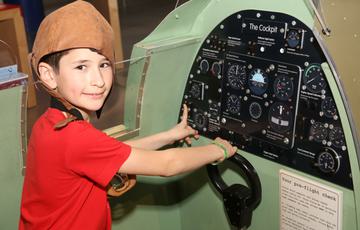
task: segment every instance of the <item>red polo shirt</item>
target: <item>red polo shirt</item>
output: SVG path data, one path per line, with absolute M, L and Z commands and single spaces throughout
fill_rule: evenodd
M 21 215 L 19 229 L 75 229 L 100 230 L 111 229 L 111 215 L 105 188 L 113 176 L 128 157 L 131 151 L 130 147 L 108 136 L 95 128 L 89 123 L 85 121 L 77 121 L 71 122 L 65 127 L 59 130 L 54 130 L 54 125 L 65 117 L 58 109 L 49 108 L 34 125 L 29 143 L 26 166 L 26 173 L 24 183 L 21 206 Z

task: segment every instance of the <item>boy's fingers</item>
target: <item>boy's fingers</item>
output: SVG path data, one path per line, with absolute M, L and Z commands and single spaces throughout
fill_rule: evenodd
M 197 133 L 197 131 L 189 126 L 186 127 L 186 128 L 188 131 L 188 135 L 196 135 Z
M 235 147 L 237 146 L 233 147 L 233 152 L 236 153 L 237 151 L 237 147 Z
M 193 130 L 196 132 L 193 134 L 193 138 L 198 139 L 199 139 L 200 136 L 197 130 Z
M 188 116 L 188 108 L 186 104 L 183 104 L 183 108 L 182 121 L 181 120 L 182 123 L 187 122 Z

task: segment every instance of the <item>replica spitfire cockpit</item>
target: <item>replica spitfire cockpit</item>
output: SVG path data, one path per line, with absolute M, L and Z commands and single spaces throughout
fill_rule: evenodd
M 121 111 L 122 124 L 106 129 L 107 133 L 120 140 L 124 140 L 148 135 L 170 128 L 180 120 L 182 104 L 187 104 L 189 111 L 188 123 L 200 133 L 201 137 L 194 145 L 209 143 L 213 138 L 222 137 L 238 147 L 237 154 L 219 166 L 212 165 L 188 174 L 171 178 L 147 177 L 139 176 L 137 186 L 121 197 L 110 199 L 113 217 L 113 229 L 143 229 L 208 230 L 212 229 L 291 230 L 295 229 L 338 230 L 356 230 L 360 228 L 360 175 L 359 168 L 360 154 L 356 129 L 360 113 L 356 100 L 359 96 L 357 74 L 354 60 L 356 52 L 360 52 L 357 31 L 345 31 L 345 27 L 346 19 L 334 9 L 344 3 L 340 1 L 322 5 L 331 15 L 324 14 L 320 2 L 309 0 L 279 1 L 267 0 L 191 0 L 174 9 L 147 38 L 134 45 L 127 75 L 124 105 Z M 345 32 L 351 36 L 352 40 L 343 40 Z M 360 4 L 352 3 L 355 8 Z

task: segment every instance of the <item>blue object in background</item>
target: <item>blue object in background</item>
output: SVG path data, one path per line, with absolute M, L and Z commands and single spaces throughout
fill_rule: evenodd
M 42 0 L 30 0 L 32 1 L 26 0 L 4 0 L 4 3 L 11 4 L 15 4 L 20 5 L 23 13 L 25 26 L 27 34 L 27 38 L 30 51 L 35 37 L 36 33 L 41 22 L 44 17 L 44 10 Z
M 0 84 L 4 82 L 8 81 L 15 77 L 17 77 L 17 65 L 12 65 L 10 66 L 0 67 Z

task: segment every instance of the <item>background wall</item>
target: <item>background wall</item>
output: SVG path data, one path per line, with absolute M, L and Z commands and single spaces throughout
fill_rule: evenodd
M 357 128 L 358 134 L 358 138 L 360 138 L 360 105 L 358 101 L 360 97 L 360 70 L 359 66 L 360 62 L 360 25 L 359 27 L 360 19 L 360 1 L 356 0 L 322 0 L 325 17 L 332 32 L 330 37 L 324 37 L 325 42 L 334 60 L 343 84 L 345 87 L 345 92 L 348 98 Z

